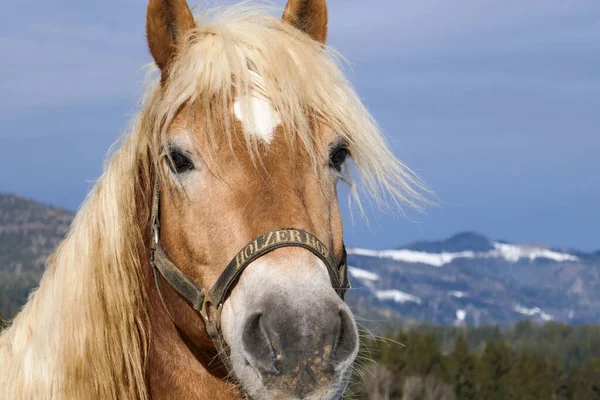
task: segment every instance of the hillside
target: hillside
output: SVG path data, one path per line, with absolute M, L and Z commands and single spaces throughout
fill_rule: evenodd
M 71 212 L 48 206 L 13 195 L 0 194 L 0 314 L 7 317 L 14 315 L 24 303 L 31 289 L 37 285 L 44 269 L 46 259 L 66 234 L 73 216 Z
M 425 321 L 445 325 L 471 325 L 494 324 L 509 325 L 525 318 L 541 321 L 555 321 L 569 324 L 594 323 L 600 320 L 600 257 L 596 254 L 560 251 L 540 245 L 517 244 L 493 241 L 479 234 L 466 232 L 456 235 L 444 241 L 411 243 L 398 249 L 378 251 L 363 249 L 349 249 L 350 271 L 355 289 L 352 301 L 360 314 L 371 315 L 372 326 L 377 326 L 377 321 L 384 319 Z M 375 310 L 380 317 L 372 317 Z
M 444 240 L 415 242 L 389 250 L 349 249 L 350 275 L 353 287 L 348 296 L 348 302 L 359 317 L 359 322 L 371 328 L 382 330 L 399 323 L 408 326 L 423 322 L 445 325 L 480 325 L 491 324 L 510 325 L 525 318 L 541 321 L 554 321 L 568 324 L 593 323 L 600 320 L 600 253 L 588 254 L 572 250 L 558 250 L 539 245 L 518 244 L 495 241 L 477 233 L 465 232 Z M 0 315 L 7 317 L 14 315 L 25 301 L 30 290 L 36 286 L 43 272 L 45 260 L 67 232 L 73 213 L 14 196 L 0 194 Z

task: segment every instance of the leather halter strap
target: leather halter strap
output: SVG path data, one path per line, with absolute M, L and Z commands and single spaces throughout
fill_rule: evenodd
M 331 284 L 342 300 L 347 290 L 351 287 L 348 279 L 347 262 L 347 253 L 344 245 L 341 262 L 337 265 L 335 258 L 325 245 L 315 236 L 308 232 L 300 229 L 289 228 L 276 230 L 266 233 L 252 240 L 231 260 L 212 288 L 208 289 L 201 288 L 190 278 L 181 271 L 169 258 L 159 243 L 159 202 L 160 191 L 158 180 L 155 185 L 153 198 L 152 213 L 153 240 L 151 248 L 151 261 L 155 282 L 160 299 L 169 316 L 173 320 L 162 294 L 160 276 L 203 317 L 206 329 L 214 344 L 222 361 L 230 373 L 231 367 L 227 356 L 221 332 L 221 316 L 222 306 L 244 270 L 255 260 L 279 248 L 286 247 L 299 247 L 308 250 L 321 259 L 327 268 Z

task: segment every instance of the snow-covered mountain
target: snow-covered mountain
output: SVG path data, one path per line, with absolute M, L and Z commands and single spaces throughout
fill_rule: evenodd
M 387 258 L 397 261 L 426 264 L 437 267 L 440 267 L 450 263 L 456 259 L 467 258 L 472 259 L 501 258 L 508 262 L 513 263 L 526 259 L 533 261 L 537 259 L 544 259 L 553 260 L 558 262 L 569 261 L 579 261 L 578 257 L 574 255 L 552 250 L 539 245 L 533 245 L 513 244 L 497 242 L 490 242 L 490 246 L 482 250 L 477 245 L 469 249 L 466 247 L 460 251 L 452 251 L 454 246 L 450 246 L 450 251 L 445 250 L 445 246 L 435 246 L 435 251 L 414 250 L 410 247 L 428 247 L 424 245 L 418 246 L 412 246 L 395 250 L 384 250 L 380 251 L 357 248 L 349 249 L 349 254 L 372 257 Z M 464 236 L 469 234 L 462 234 L 458 236 Z M 456 237 L 454 237 L 448 240 L 451 241 Z
M 570 323 L 597 322 L 600 318 L 600 257 L 596 254 L 558 250 L 539 245 L 519 244 L 491 240 L 479 234 L 466 232 L 442 241 L 428 242 L 416 242 L 390 250 L 349 249 L 350 274 L 354 287 L 350 297 L 351 304 L 368 319 L 376 315 L 399 320 L 415 320 L 446 324 L 509 324 L 525 318 L 543 321 L 553 320 Z

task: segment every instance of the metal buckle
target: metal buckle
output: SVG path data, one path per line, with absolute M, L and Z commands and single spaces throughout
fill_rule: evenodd
M 204 296 L 201 308 L 200 313 L 204 321 L 207 332 L 213 341 L 220 340 L 220 322 L 221 318 L 222 304 L 215 304 L 213 300 L 209 290 L 201 289 Z M 211 306 L 214 307 L 214 314 L 212 319 L 209 310 Z
M 206 325 L 212 322 L 210 318 L 209 311 L 209 307 L 215 304 L 213 304 L 213 300 L 208 290 L 202 289 L 201 291 L 203 295 L 203 299 L 202 303 L 201 308 L 199 311 L 201 315 L 205 321 Z
M 159 227 L 158 222 L 155 221 L 153 224 L 153 240 L 156 245 L 158 245 L 159 241 Z

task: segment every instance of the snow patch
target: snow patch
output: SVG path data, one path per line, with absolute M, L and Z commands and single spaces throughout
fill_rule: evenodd
M 530 261 L 540 258 L 550 259 L 558 262 L 571 261 L 577 261 L 578 257 L 565 253 L 561 253 L 537 246 L 519 245 L 499 243 L 494 243 L 495 249 L 488 253 L 490 257 L 501 257 L 510 262 L 516 262 L 522 258 L 529 258 Z
M 412 263 L 420 263 L 440 267 L 451 262 L 456 259 L 495 258 L 503 258 L 509 262 L 514 263 L 523 258 L 533 261 L 538 258 L 550 259 L 558 262 L 573 261 L 577 261 L 580 259 L 573 255 L 554 251 L 538 246 L 506 244 L 502 243 L 493 243 L 494 249 L 484 252 L 465 251 L 452 253 L 448 252 L 440 253 L 431 253 L 409 250 L 380 250 L 382 251 L 363 249 L 357 248 L 348 250 L 348 253 L 353 255 L 391 259 L 397 261 Z
M 429 253 L 410 250 L 385 250 L 379 251 L 363 249 L 348 249 L 348 254 L 363 256 L 391 259 L 397 261 L 402 261 L 412 263 L 421 263 L 430 265 L 440 267 L 451 262 L 457 258 L 472 258 L 476 255 L 473 251 L 468 251 L 457 253 Z
M 369 281 L 375 281 L 379 280 L 379 276 L 376 274 L 369 271 L 349 266 L 348 268 L 348 272 L 349 272 L 351 276 L 357 279 Z
M 554 319 L 552 315 L 546 313 L 541 309 L 539 307 L 529 308 L 524 307 L 520 305 L 516 305 L 513 310 L 518 313 L 529 316 L 538 316 L 544 321 L 549 321 Z
M 375 292 L 376 297 L 380 300 L 387 301 L 393 301 L 399 303 L 413 302 L 421 305 L 421 299 L 417 297 L 398 290 L 388 290 L 386 291 L 379 291 Z

